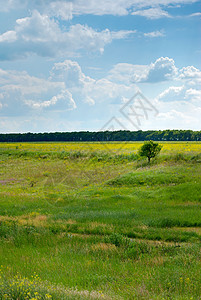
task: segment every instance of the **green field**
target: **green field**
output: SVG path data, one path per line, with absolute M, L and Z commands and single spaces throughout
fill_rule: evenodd
M 0 299 L 156 299 L 201 299 L 201 164 L 201 143 L 177 143 L 160 143 L 164 146 L 160 155 L 147 164 L 147 160 L 139 157 L 137 152 L 142 143 L 28 143 L 8 144 L 0 143 Z

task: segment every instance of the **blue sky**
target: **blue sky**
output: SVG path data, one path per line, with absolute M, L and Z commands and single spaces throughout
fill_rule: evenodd
M 187 129 L 200 130 L 201 100 L 201 23 L 201 2 L 194 0 L 115 0 L 100 1 L 92 0 L 87 2 L 83 0 L 62 1 L 50 0 L 44 1 L 12 0 L 6 1 L 0 0 L 0 132 L 28 132 L 77 131 L 84 130 L 95 131 L 111 129 L 145 130 L 160 129 Z

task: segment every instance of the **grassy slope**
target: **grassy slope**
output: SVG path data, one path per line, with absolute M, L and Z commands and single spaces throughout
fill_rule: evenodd
M 170 156 L 166 153 L 148 167 L 144 161 L 132 161 L 128 155 L 120 156 L 99 152 L 92 154 L 81 152 L 52 154 L 32 151 L 26 152 L 15 150 L 2 150 L 0 158 L 0 260 L 6 280 L 18 272 L 30 280 L 35 271 L 43 282 L 48 281 L 51 286 L 63 285 L 66 289 L 75 288 L 81 291 L 96 291 L 93 297 L 133 299 L 200 299 L 201 266 L 200 261 L 201 219 L 200 205 L 201 199 L 200 158 L 194 154 Z M 52 292 L 50 287 L 50 294 L 61 299 L 61 293 L 66 300 L 71 297 L 90 298 L 90 295 L 77 294 L 71 295 L 63 291 Z M 5 281 L 0 293 L 5 293 Z

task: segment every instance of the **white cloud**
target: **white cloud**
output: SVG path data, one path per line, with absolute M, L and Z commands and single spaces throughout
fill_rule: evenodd
M 193 66 L 189 66 L 182 68 L 179 72 L 178 80 L 184 81 L 185 83 L 188 87 L 192 87 L 194 89 L 201 89 L 201 71 Z
M 42 15 L 37 11 L 35 10 L 30 17 L 21 18 L 16 20 L 16 25 L 15 29 L 18 39 L 20 39 L 25 42 L 33 42 L 31 43 L 44 42 L 42 43 L 48 42 L 52 40 L 54 42 L 58 42 L 61 38 L 62 33 L 58 25 L 55 21 L 50 19 L 47 15 Z
M 155 62 L 150 65 L 149 70 L 147 76 L 145 80 L 147 82 L 157 82 L 169 80 L 174 78 L 177 74 L 177 68 L 176 68 L 174 60 L 170 58 L 166 57 L 162 57 L 158 59 Z
M 49 132 L 70 131 L 79 131 L 81 127 L 82 123 L 82 122 L 78 121 L 74 121 L 65 119 L 61 119 L 57 118 L 53 123 L 52 119 L 52 115 L 51 112 L 46 112 L 46 116 L 42 115 L 41 116 L 37 115 L 21 116 L 20 118 L 12 117 L 13 116 L 7 117 L 1 117 L 0 120 L 0 128 L 1 132 L 10 133 L 17 133 L 22 132 L 20 133 L 33 132 Z
M 164 91 L 158 96 L 158 100 L 165 101 L 183 101 L 185 98 L 185 93 L 186 91 L 185 86 L 172 86 L 170 87 Z
M 197 104 L 199 103 L 195 103 L 192 101 L 177 101 L 175 97 L 175 100 L 170 102 L 158 101 L 158 106 L 159 113 L 154 121 L 155 121 L 156 126 L 158 126 L 158 128 L 167 129 L 167 128 L 172 129 L 186 129 L 199 130 L 200 128 L 200 117 L 201 109 L 200 105 Z
M 136 15 L 145 17 L 149 19 L 157 19 L 166 17 L 170 18 L 171 16 L 167 13 L 169 12 L 165 11 L 158 7 L 159 8 L 151 8 L 143 10 L 138 10 L 133 12 L 132 15 Z
M 153 38 L 160 37 L 164 37 L 165 35 L 163 31 L 154 31 L 152 32 L 144 33 L 145 38 L 146 37 Z
M 110 72 L 107 77 L 96 79 L 86 75 L 82 70 L 80 65 L 75 61 L 67 60 L 54 64 L 49 78 L 45 79 L 30 76 L 27 72 L 7 71 L 0 69 L 0 113 L 1 119 L 0 124 L 1 128 L 5 128 L 6 124 L 10 128 L 6 120 L 10 119 L 12 124 L 17 123 L 15 130 L 22 131 L 23 126 L 31 131 L 41 131 L 43 127 L 47 130 L 55 130 L 59 128 L 57 122 L 60 122 L 61 130 L 68 130 L 66 120 L 70 121 L 70 116 L 73 116 L 71 121 L 80 122 L 85 122 L 84 127 L 76 127 L 79 131 L 97 120 L 100 128 L 107 121 L 107 117 L 111 118 L 115 114 L 119 113 L 119 108 L 138 91 L 135 85 L 129 80 L 135 75 L 139 82 L 147 82 L 151 77 L 158 80 L 158 76 L 152 74 L 153 70 L 162 74 L 162 79 L 166 78 L 171 79 L 172 77 L 179 78 L 178 85 L 168 87 L 153 100 L 153 105 L 157 107 L 159 115 L 153 119 L 151 115 L 147 120 L 143 119 L 141 129 L 160 128 L 190 128 L 195 129 L 199 128 L 200 116 L 201 109 L 200 105 L 201 93 L 197 85 L 192 84 L 198 76 L 200 71 L 193 66 L 185 67 L 180 70 L 179 75 L 175 75 L 177 72 L 174 61 L 169 58 L 160 58 L 153 63 L 147 66 L 142 65 L 120 64 L 116 65 Z M 36 127 L 37 117 L 42 127 Z M 49 120 L 45 126 L 42 118 Z M 33 120 L 34 115 L 35 123 L 31 125 L 29 120 Z M 128 125 L 125 124 L 126 128 L 134 129 Z M 19 127 L 21 121 L 25 122 Z M 184 76 L 180 79 L 181 74 Z M 157 82 L 153 80 L 151 82 Z
M 199 80 L 201 76 L 200 70 L 193 66 L 189 66 L 183 68 L 179 71 L 177 79 L 183 84 L 179 86 L 171 86 L 166 89 L 161 93 L 158 96 L 156 100 L 158 103 L 157 107 L 161 113 L 156 117 L 162 122 L 160 123 L 170 124 L 169 128 L 175 128 L 190 129 L 198 130 L 200 127 L 201 100 L 200 84 Z
M 31 108 L 60 110 L 62 111 L 76 108 L 74 101 L 71 94 L 65 88 L 65 83 L 63 82 L 47 80 L 31 76 L 27 72 L 7 71 L 0 69 L 0 82 L 1 116 L 18 115 L 25 115 L 31 113 Z M 50 97 L 50 100 L 45 100 Z
M 90 14 L 95 15 L 115 15 L 124 16 L 130 14 L 134 9 L 134 16 L 137 11 L 137 15 L 143 15 L 148 18 L 152 19 L 156 19 L 164 17 L 170 17 L 167 11 L 166 11 L 161 8 L 171 6 L 176 7 L 180 7 L 179 4 L 191 4 L 200 0 L 151 0 L 153 1 L 147 0 L 124 0 L 126 1 L 118 0 L 114 1 L 114 0 L 101 1 L 95 0 L 91 0 L 87 2 L 87 6 L 85 0 L 72 0 L 70 3 L 72 3 L 72 8 L 66 10 L 66 4 L 70 1 L 60 1 L 50 0 L 46 2 L 46 6 L 56 5 L 59 11 L 66 12 L 66 16 L 76 15 Z M 55 9 L 55 16 L 58 17 L 58 13 Z M 43 1 L 42 3 L 41 1 L 40 6 L 45 6 Z M 64 13 L 60 15 L 64 20 Z M 37 7 L 39 10 L 39 5 Z M 142 8 L 147 8 L 143 10 Z M 59 6 L 56 4 L 59 3 Z
M 16 32 L 14 31 L 8 31 L 4 33 L 5 34 L 0 35 L 0 43 L 3 42 L 12 42 L 16 41 L 17 37 Z
M 29 54 L 34 53 L 41 56 L 55 57 L 61 55 L 71 55 L 76 52 L 83 49 L 87 51 L 99 51 L 101 54 L 104 50 L 104 47 L 116 39 L 123 39 L 136 32 L 134 31 L 126 31 L 111 32 L 110 30 L 106 29 L 102 31 L 97 31 L 86 25 L 77 24 L 70 26 L 69 30 L 62 31 L 56 21 L 50 18 L 46 15 L 41 15 L 36 9 L 31 16 L 17 20 L 16 23 L 15 30 L 6 32 L 0 35 L 0 60 L 20 58 L 25 57 Z
M 82 0 L 78 0 L 73 2 L 73 6 L 74 14 L 88 14 L 101 15 L 110 14 L 115 15 L 119 15 L 123 16 L 128 14 L 128 9 L 129 9 L 131 5 L 131 1 L 124 1 L 118 0 L 114 1 L 112 0 L 108 0 L 103 2 L 95 0 L 89 1 L 88 1 L 86 6 L 86 1 Z
M 148 130 L 178 129 L 185 129 L 200 130 L 200 119 L 201 107 L 189 101 L 177 101 L 167 102 L 152 100 L 152 104 L 158 109 L 159 113 L 155 115 L 149 113 L 147 119 L 141 119 L 141 127 L 140 125 L 141 130 Z M 126 119 L 121 119 L 121 123 L 125 126 L 126 129 L 134 130 L 130 122 Z
M 26 72 L 24 71 L 22 72 L 10 70 L 5 71 L 5 70 L 0 69 L 0 90 L 7 92 L 11 90 L 16 90 L 20 92 L 23 95 L 33 94 L 40 95 L 49 91 L 59 90 L 63 88 L 64 88 L 64 84 L 61 82 L 51 82 L 47 80 L 31 76 Z
M 107 77 L 112 80 L 118 80 L 118 81 L 134 83 L 147 82 L 152 83 L 166 81 L 171 80 L 176 77 L 178 71 L 175 65 L 175 63 L 173 59 L 166 57 L 161 57 L 154 62 L 149 65 L 136 65 L 121 63 L 114 66 L 112 70 L 110 70 L 110 75 Z
M 195 12 L 197 13 L 190 14 L 189 17 L 201 17 L 201 12 Z
M 113 81 L 122 82 L 129 84 L 133 83 L 134 82 L 139 82 L 147 77 L 149 66 L 145 65 L 136 65 L 124 63 L 118 63 L 120 64 L 116 64 L 109 72 L 109 74 L 107 78 Z
M 21 0 L 11 0 L 3 1 L 5 0 L 0 0 L 0 11 L 3 12 L 7 12 L 12 9 L 15 9 L 20 7 L 25 6 L 25 1 Z
M 92 97 L 86 96 L 84 100 L 84 102 L 89 104 L 90 106 L 95 105 L 95 103 L 94 99 L 90 98 Z
M 48 112 L 62 112 L 70 110 L 74 110 L 78 107 L 85 105 L 87 107 L 93 106 L 97 104 L 103 105 L 104 109 L 104 103 L 108 105 L 110 102 L 114 104 L 120 104 L 122 97 L 131 97 L 136 90 L 133 86 L 110 81 L 108 78 L 102 78 L 96 80 L 84 74 L 79 64 L 76 61 L 66 60 L 60 63 L 55 63 L 51 71 L 49 79 L 44 79 L 31 76 L 26 72 L 8 71 L 0 69 L 0 90 L 1 116 L 21 116 L 36 113 L 36 114 Z
M 76 104 L 73 98 L 72 99 L 72 94 L 67 90 L 62 90 L 60 93 L 60 94 L 54 96 L 49 100 L 44 101 L 42 102 L 38 102 L 30 100 L 26 100 L 25 103 L 35 109 L 40 109 L 49 110 L 60 111 L 71 110 L 76 108 Z
M 189 4 L 200 1 L 198 0 L 139 0 L 124 0 L 126 1 L 118 0 L 109 0 L 105 1 L 93 0 L 88 1 L 86 5 L 86 0 L 71 0 L 73 1 L 65 0 L 58 1 L 52 0 L 41 1 L 39 0 L 34 1 L 22 0 L 0 0 L 0 11 L 7 11 L 13 9 L 19 8 L 19 7 L 23 8 L 36 9 L 43 13 L 50 12 L 48 13 L 52 16 L 60 17 L 65 20 L 69 20 L 71 17 L 71 15 L 80 15 L 84 14 L 103 15 L 107 14 L 114 15 L 121 15 L 121 16 L 129 14 L 131 10 L 135 10 L 143 8 L 147 8 L 146 10 L 154 8 L 155 12 L 152 12 L 152 16 L 158 16 L 162 14 L 166 17 L 167 12 L 166 12 L 161 9 L 162 12 L 156 11 L 161 7 L 167 6 L 167 7 L 172 5 L 177 7 L 181 4 Z M 151 12 L 146 12 L 146 14 L 151 14 Z
M 182 79 L 192 79 L 201 78 L 201 71 L 193 66 L 186 66 L 188 67 L 184 67 L 179 71 L 180 73 L 179 78 Z
M 55 80 L 64 82 L 65 84 L 68 88 L 78 90 L 76 89 L 84 88 L 85 85 L 90 84 L 94 84 L 95 80 L 85 75 L 82 71 L 80 66 L 76 61 L 66 60 L 64 62 L 56 63 L 55 62 L 54 66 L 51 71 L 51 78 Z
M 201 102 L 201 92 L 200 90 L 189 86 L 189 83 L 188 83 L 181 86 L 172 86 L 166 89 L 166 90 L 159 94 L 158 99 L 159 101 L 168 102 L 172 102 L 183 101 L 190 102 L 198 106 L 200 106 Z
M 51 4 L 46 7 L 45 11 L 49 16 L 53 16 L 59 18 L 63 20 L 71 20 L 73 17 L 73 6 L 72 2 L 58 1 L 50 3 Z
M 136 90 L 132 87 L 124 84 L 119 84 L 111 81 L 105 78 L 98 80 L 92 85 L 90 85 L 89 84 L 88 89 L 91 93 L 93 99 L 93 97 L 98 100 L 96 101 L 100 101 L 102 102 L 103 100 L 107 102 L 111 99 L 117 99 L 119 100 L 122 96 L 127 95 L 134 92 Z
M 168 110 L 168 107 L 165 108 L 166 112 L 161 113 L 157 116 L 155 121 L 156 125 L 162 129 L 179 129 L 188 130 L 190 129 L 195 130 L 199 130 L 200 126 L 199 125 L 199 116 L 201 112 L 201 108 L 198 108 L 191 105 L 185 105 L 184 107 L 184 111 L 180 111 L 181 108 L 182 110 L 182 107 L 178 108 L 179 110 L 175 110 L 175 109 Z
M 134 88 L 129 83 L 123 84 L 109 80 L 109 78 L 103 78 L 96 80 L 86 75 L 82 72 L 81 68 L 77 62 L 69 60 L 65 60 L 64 62 L 59 63 L 55 63 L 53 68 L 51 72 L 51 78 L 58 81 L 64 81 L 65 85 L 69 90 L 73 94 L 79 94 L 79 99 L 83 99 L 84 103 L 93 104 L 99 102 L 110 101 L 111 99 L 115 99 L 125 95 L 129 93 L 133 92 Z
M 201 104 L 201 90 L 198 90 L 196 89 L 191 88 L 186 90 L 185 98 L 195 102 Z

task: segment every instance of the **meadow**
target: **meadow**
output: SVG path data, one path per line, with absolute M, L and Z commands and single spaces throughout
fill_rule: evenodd
M 148 164 L 146 158 L 139 157 L 137 153 L 143 142 L 75 143 L 0 143 L 0 299 L 127 299 L 158 299 L 162 300 L 177 299 L 201 299 L 201 172 L 201 142 L 160 142 L 163 147 L 161 153 Z

